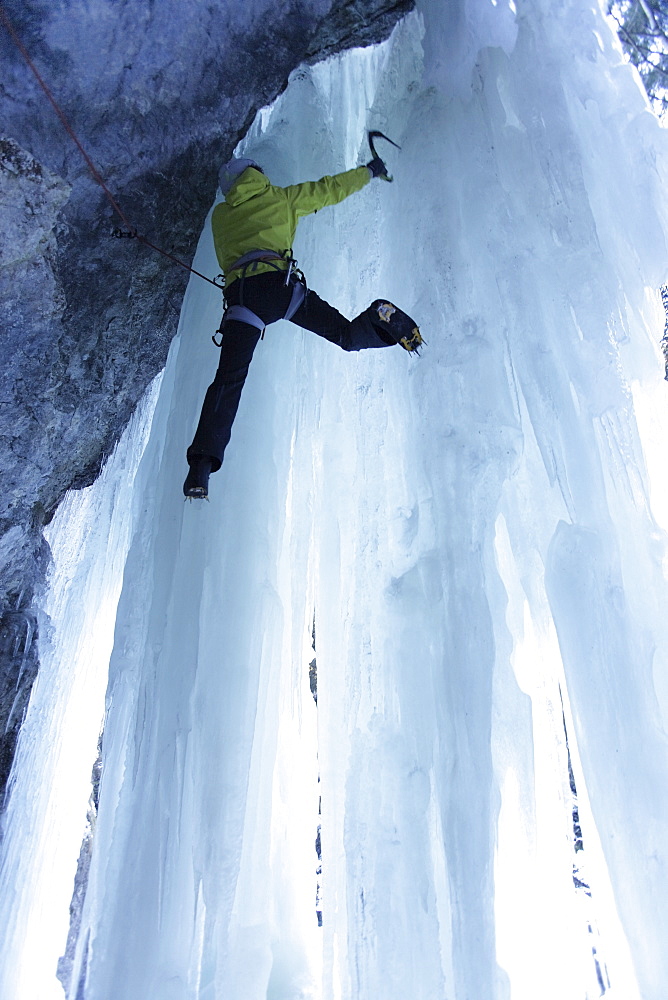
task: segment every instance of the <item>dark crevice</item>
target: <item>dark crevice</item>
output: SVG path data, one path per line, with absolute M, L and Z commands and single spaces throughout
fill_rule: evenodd
M 590 884 L 585 872 L 584 843 L 580 821 L 577 788 L 572 763 L 568 732 L 565 715 L 563 694 L 560 688 L 560 696 L 562 707 L 562 719 L 567 751 L 569 783 L 572 796 L 572 814 L 574 855 L 573 866 L 573 881 L 576 892 L 581 893 L 591 900 L 592 894 Z M 591 920 L 588 920 L 588 930 L 591 941 L 592 955 L 601 998 L 610 990 L 610 981 L 608 971 L 603 957 L 599 955 L 597 944 L 599 938 L 598 931 Z
M 86 818 L 85 831 L 78 860 L 70 909 L 70 923 L 65 953 L 59 960 L 56 975 L 62 984 L 67 997 L 72 996 L 73 979 L 77 946 L 80 936 L 83 910 L 87 888 L 93 849 L 96 822 L 99 804 L 99 789 L 102 766 L 102 734 L 98 743 L 98 753 L 91 775 L 91 791 Z M 78 978 L 75 1000 L 82 998 L 86 972 L 88 943 L 86 941 L 81 969 Z
M 321 826 L 320 819 L 322 812 L 322 798 L 320 794 L 318 801 L 318 820 L 315 844 L 315 850 L 317 859 L 316 872 L 316 896 L 315 900 L 316 916 L 318 927 L 322 927 L 323 922 L 322 903 L 322 859 Z M 311 693 L 317 706 L 317 677 L 316 656 L 309 664 L 309 677 Z M 315 654 L 316 648 L 316 614 L 314 610 L 312 629 L 312 648 Z M 318 773 L 318 783 L 320 786 L 320 777 Z

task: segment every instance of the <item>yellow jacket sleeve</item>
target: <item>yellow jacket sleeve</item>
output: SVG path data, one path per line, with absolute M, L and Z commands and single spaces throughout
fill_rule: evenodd
M 306 182 L 285 187 L 284 191 L 289 204 L 298 217 L 305 216 L 325 207 L 339 203 L 352 194 L 360 190 L 370 182 L 371 174 L 365 165 L 336 175 L 326 176 L 317 181 L 311 182 Z

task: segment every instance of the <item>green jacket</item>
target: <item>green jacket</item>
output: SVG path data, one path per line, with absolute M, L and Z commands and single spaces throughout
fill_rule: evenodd
M 250 167 L 243 172 L 227 194 L 226 201 L 215 206 L 212 217 L 213 238 L 218 261 L 228 283 L 240 276 L 240 271 L 229 272 L 230 266 L 244 254 L 255 249 L 268 249 L 281 253 L 291 249 L 299 219 L 326 206 L 339 203 L 351 194 L 363 188 L 372 179 L 367 167 L 362 166 L 333 176 L 326 176 L 317 181 L 291 185 L 283 188 L 271 185 L 268 179 L 259 171 Z M 259 263 L 249 274 L 274 270 L 270 265 Z

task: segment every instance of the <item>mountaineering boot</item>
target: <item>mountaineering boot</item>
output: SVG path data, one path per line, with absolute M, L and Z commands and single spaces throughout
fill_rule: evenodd
M 189 471 L 183 486 L 183 491 L 186 498 L 197 499 L 208 499 L 208 483 L 212 468 L 212 461 L 210 457 L 206 456 L 193 456 L 188 459 L 189 467 Z
M 383 300 L 376 300 L 369 308 L 368 312 L 372 319 L 373 325 L 384 334 L 388 334 L 409 353 L 413 353 L 419 356 L 421 346 L 425 343 L 415 322 L 405 313 L 393 304 Z

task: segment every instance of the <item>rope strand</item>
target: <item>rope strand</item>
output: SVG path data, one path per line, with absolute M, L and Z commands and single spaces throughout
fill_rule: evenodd
M 29 54 L 15 30 L 2 4 L 0 2 L 0 19 L 4 25 L 13 41 L 40 85 L 67 133 L 78 148 L 96 182 L 100 185 L 113 209 L 130 232 L 142 243 L 192 273 L 220 289 L 220 284 L 196 270 L 175 256 L 155 245 L 144 236 L 139 234 L 131 224 L 113 196 L 107 185 L 77 136 L 59 105 L 31 59 Z

